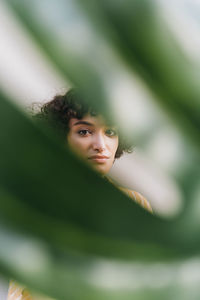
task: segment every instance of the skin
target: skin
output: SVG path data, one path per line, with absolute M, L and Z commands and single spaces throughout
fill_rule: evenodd
M 86 161 L 98 172 L 104 175 L 108 173 L 112 166 L 115 159 L 115 154 L 118 148 L 119 140 L 115 127 L 107 126 L 105 122 L 101 116 L 96 116 L 86 115 L 81 119 L 71 118 L 69 124 L 69 132 L 67 138 L 68 144 L 73 151 Z

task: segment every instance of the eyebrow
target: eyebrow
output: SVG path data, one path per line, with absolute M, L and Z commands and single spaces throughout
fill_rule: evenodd
M 81 121 L 77 121 L 74 125 L 73 123 L 73 126 L 80 125 L 94 126 L 94 124 L 89 122 L 80 120 Z M 108 124 L 107 127 L 108 127 L 112 128 L 117 129 L 115 125 L 113 125 L 113 126 Z
M 82 120 L 78 121 L 74 124 L 75 125 L 73 126 L 82 124 L 90 126 L 95 126 L 91 123 L 86 121 L 80 121 Z

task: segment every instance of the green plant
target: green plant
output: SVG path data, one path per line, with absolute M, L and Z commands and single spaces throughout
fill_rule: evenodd
M 199 112 L 200 108 L 199 97 L 200 93 L 198 76 L 199 70 L 188 61 L 181 51 L 176 40 L 161 18 L 154 2 L 150 1 L 83 1 L 76 1 L 76 5 L 68 1 L 35 1 L 31 3 L 20 0 L 8 2 L 40 47 L 62 75 L 80 87 L 87 99 L 100 108 L 107 118 L 113 117 L 108 113 L 110 104 L 106 91 L 106 59 L 97 51 L 91 56 L 92 48 L 81 51 L 67 41 L 61 29 L 68 27 L 69 17 L 68 8 L 76 6 L 72 10 L 92 24 L 91 29 L 100 40 L 107 40 L 114 56 L 120 56 L 128 69 L 138 74 L 155 96 L 155 101 L 166 110 L 185 135 L 186 142 L 190 142 L 193 148 L 193 155 L 189 160 L 189 164 L 177 181 L 184 195 L 184 209 L 179 215 L 171 219 L 164 219 L 158 216 L 149 214 L 135 204 L 113 186 L 93 172 L 65 148 L 55 134 L 36 124 L 9 100 L 5 94 L 1 93 L 0 112 L 0 137 L 1 141 L 0 154 L 1 181 L 0 190 L 1 197 L 0 206 L 1 223 L 0 232 L 1 243 L 0 260 L 0 270 L 5 276 L 14 278 L 36 290 L 59 299 L 155 299 L 175 299 L 183 297 L 182 291 L 197 300 L 198 284 L 193 288 L 179 279 L 185 273 L 180 271 L 190 263 L 199 263 L 198 258 L 200 242 L 199 234 L 198 197 L 192 199 L 194 188 L 199 184 Z M 134 131 L 131 127 L 129 135 Z M 134 282 L 138 284 L 134 289 Z

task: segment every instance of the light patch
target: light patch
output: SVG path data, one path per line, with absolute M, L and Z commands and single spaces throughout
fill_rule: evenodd
M 3 231 L 1 228 L 0 233 L 1 246 L 0 257 L 1 261 L 1 254 L 3 259 L 6 264 L 11 266 L 15 269 L 23 273 L 28 274 L 34 275 L 39 274 L 43 271 L 48 269 L 50 264 L 50 257 L 47 249 L 44 244 L 34 239 L 28 238 L 25 236 L 13 234 L 7 230 Z

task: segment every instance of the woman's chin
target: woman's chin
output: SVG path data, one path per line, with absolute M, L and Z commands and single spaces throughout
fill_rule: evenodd
M 102 175 L 104 175 L 108 173 L 110 169 L 111 168 L 107 168 L 109 167 L 103 164 L 92 164 L 92 167 L 94 170 Z

